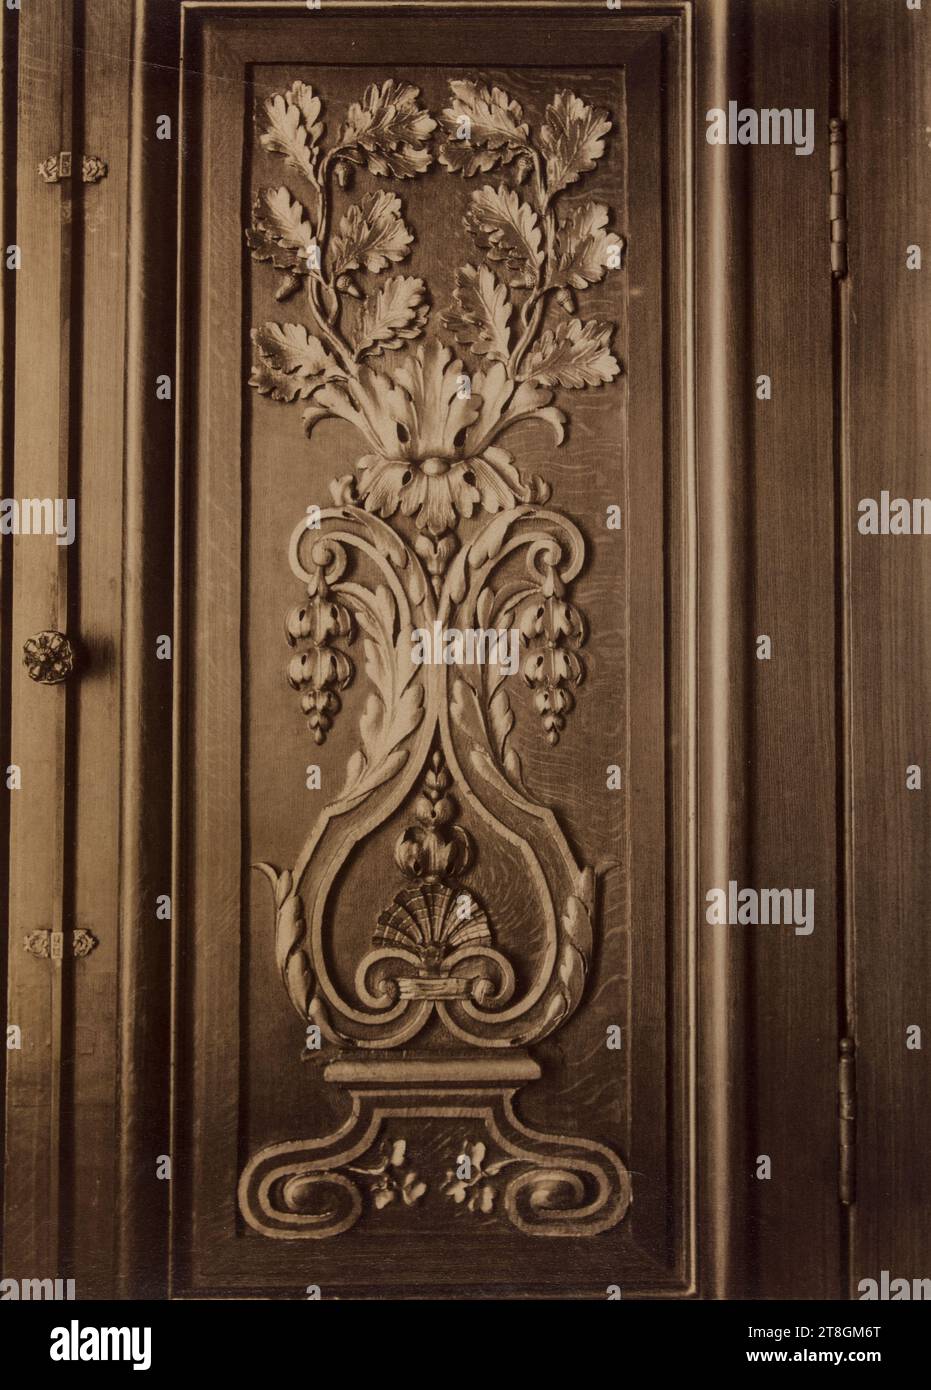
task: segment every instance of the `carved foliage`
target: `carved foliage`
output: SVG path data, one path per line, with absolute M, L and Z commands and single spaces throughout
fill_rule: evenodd
M 533 419 L 549 425 L 558 446 L 566 417 L 553 403 L 555 391 L 604 387 L 618 375 L 610 324 L 576 317 L 575 298 L 619 263 L 621 245 L 604 204 L 564 196 L 603 156 L 611 118 L 570 91 L 555 92 L 536 130 L 509 93 L 468 80 L 451 80 L 449 102 L 437 121 L 422 105 L 418 88 L 391 80 L 370 86 L 327 141 L 322 98 L 301 81 L 265 100 L 259 114 L 261 144 L 301 183 L 261 189 L 246 238 L 254 258 L 280 271 L 279 300 L 304 290 L 305 320 L 257 326 L 252 386 L 273 400 L 304 402 L 305 429 L 330 416 L 351 424 L 366 443 L 354 473 L 333 482 L 334 507 L 321 512 L 319 533 L 302 523 L 292 536 L 291 563 L 308 596 L 287 615 L 287 640 L 296 649 L 287 670 L 316 742 L 323 743 L 356 668 L 348 649 L 361 636 L 369 691 L 343 786 L 317 824 L 292 872 L 262 865 L 275 891 L 279 970 L 297 1012 L 342 1046 L 399 1047 L 420 1032 L 434 1008 L 455 1038 L 476 1046 L 511 1046 L 543 1037 L 579 1004 L 591 949 L 592 873 L 576 864 L 554 818 L 528 792 L 513 740 L 515 716 L 501 665 L 439 670 L 412 662 L 414 628 L 518 629 L 523 673 L 548 742 L 557 743 L 584 674 L 585 621 L 568 592 L 584 561 L 584 543 L 573 523 L 547 507 L 550 484 L 522 472 L 498 440 L 513 423 Z M 470 193 L 464 221 L 477 255 L 456 271 L 453 299 L 438 321 L 474 365 L 425 332 L 430 315 L 426 283 L 399 271 L 415 242 L 399 194 L 389 187 L 367 190 L 334 218 L 334 199 L 362 166 L 377 179 L 405 180 L 423 175 L 436 157 L 440 175 L 495 175 Z M 398 842 L 397 865 L 414 882 L 397 893 L 376 922 L 372 950 L 357 966 L 354 999 L 345 998 L 327 972 L 327 894 L 348 847 L 395 812 L 419 775 L 423 780 L 413 823 Z M 491 918 L 461 881 L 474 857 L 474 844 L 457 820 L 452 788 L 461 789 L 490 834 L 518 844 L 544 943 L 534 976 L 518 990 L 513 968 L 492 943 Z M 484 803 L 488 794 L 515 819 L 511 830 Z M 524 552 L 527 579 L 509 578 L 508 568 Z M 484 523 L 464 538 L 461 522 Z
M 550 409 L 551 387 L 578 388 L 610 382 L 621 369 L 610 351 L 611 325 L 574 318 L 574 293 L 601 279 L 622 242 L 607 231 L 608 208 L 595 202 L 556 207 L 563 191 L 596 165 L 611 125 L 609 116 L 568 92 L 556 93 L 535 136 L 517 103 L 499 89 L 453 80 L 450 103 L 441 116 L 440 165 L 467 178 L 507 164 L 513 183 L 485 184 L 472 192 L 464 220 L 481 260 L 458 268 L 452 305 L 442 315 L 441 324 L 486 368 L 499 363 L 501 371 L 472 379 L 470 396 L 461 392 L 462 364 L 433 343 L 391 374 L 365 364 L 388 349 L 399 350 L 421 335 L 429 318 L 425 283 L 416 277 L 383 273 L 408 258 L 414 238 L 397 195 L 380 189 L 348 207 L 335 230 L 331 228 L 332 179 L 345 188 L 357 163 L 379 177 L 411 178 L 427 170 L 433 157 L 427 144 L 438 123 L 419 105 L 419 89 L 390 81 L 369 87 L 362 102 L 352 105 L 335 144 L 324 151 L 321 99 L 300 81 L 263 103 L 261 143 L 304 180 L 303 203 L 285 186 L 260 190 L 247 237 L 253 256 L 285 272 L 278 298 L 305 286 L 311 323 L 266 324 L 252 332 L 258 354 L 250 383 L 262 393 L 283 401 L 312 400 L 303 415 L 308 432 L 326 415 L 349 419 L 376 451 L 358 461 L 366 475 L 358 493 L 368 509 L 390 517 L 399 507 L 435 539 L 478 508 L 492 513 L 519 500 L 546 500 L 514 468 L 510 455 L 492 442 L 515 418 L 549 418 L 561 439 L 562 414 Z M 544 316 L 550 296 L 570 315 L 545 328 Z M 355 276 L 363 270 L 383 277 L 377 287 L 365 291 Z

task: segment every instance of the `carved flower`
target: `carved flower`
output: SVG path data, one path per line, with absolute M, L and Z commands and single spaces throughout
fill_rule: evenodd
M 481 1141 L 466 1141 L 457 1157 L 457 1170 L 447 1170 L 441 1189 L 448 1198 L 458 1205 L 464 1205 L 469 1212 L 487 1214 L 493 1210 L 497 1194 L 495 1186 L 488 1179 L 498 1175 L 503 1169 L 518 1160 L 506 1159 L 486 1164 L 487 1146 Z M 468 1176 L 463 1177 L 458 1176 L 464 1168 Z
M 389 1205 L 399 1198 L 408 1206 L 415 1205 L 426 1193 L 427 1185 L 407 1163 L 405 1140 L 400 1139 L 383 1146 L 378 1164 L 371 1168 L 349 1167 L 349 1171 L 371 1177 L 373 1181 L 369 1185 L 374 1206 L 380 1210 Z
M 510 378 L 501 362 L 469 378 L 450 349 L 430 339 L 394 370 L 393 379 L 362 365 L 356 378 L 324 383 L 313 394 L 314 403 L 303 415 L 308 433 L 321 418 L 338 417 L 353 423 L 375 451 L 359 458 L 358 494 L 366 509 L 387 517 L 399 510 L 415 519 L 417 527 L 438 536 L 455 525 L 458 517 L 470 517 L 477 508 L 494 513 L 526 501 L 545 501 L 550 490 L 536 476 L 527 481 L 513 465 L 510 453 L 492 443 L 506 427 L 521 419 L 538 418 L 550 424 L 560 442 L 564 416 L 549 406 L 553 393 Z

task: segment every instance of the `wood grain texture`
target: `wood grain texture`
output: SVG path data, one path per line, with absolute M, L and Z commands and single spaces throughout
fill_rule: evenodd
M 35 686 L 20 662 L 23 641 L 44 629 L 67 630 L 67 547 L 57 546 L 54 536 L 16 536 L 13 551 L 14 606 L 10 628 L 15 663 L 11 677 L 11 758 L 22 770 L 22 789 L 10 795 L 10 918 L 8 992 L 9 1017 L 23 1028 L 23 1050 L 8 1055 L 7 1118 L 5 1261 L 12 1277 L 23 1277 L 38 1269 L 53 1277 L 61 1273 L 60 1230 L 62 983 L 64 962 L 39 960 L 23 952 L 22 935 L 31 931 L 66 928 L 64 807 L 67 686 Z M 38 163 L 71 144 L 72 13 L 70 4 L 51 14 L 35 11 L 19 18 L 16 240 L 24 253 L 16 289 L 19 323 L 30 327 L 19 335 L 15 367 L 16 438 L 12 479 L 16 495 L 55 498 L 69 496 L 71 251 L 70 242 L 71 196 L 69 184 L 48 185 L 38 177 Z
M 174 474 L 169 462 L 174 449 L 177 388 L 174 314 L 151 314 L 152 302 L 170 303 L 174 290 L 175 244 L 156 230 L 175 209 L 177 158 L 174 142 L 157 139 L 156 120 L 162 113 L 177 118 L 177 37 L 145 4 L 134 5 L 129 68 L 128 145 L 128 218 L 125 398 L 126 433 L 123 472 L 121 701 L 119 1031 L 117 1230 L 114 1284 L 123 1296 L 142 1290 L 155 1296 L 167 1287 L 168 1209 L 172 1184 L 157 1177 L 157 1159 L 170 1150 L 171 968 L 175 918 L 170 923 L 155 916 L 156 898 L 171 891 L 172 704 L 173 668 L 179 646 L 174 629 L 171 555 L 174 542 Z M 173 661 L 158 660 L 156 643 L 161 633 L 173 636 Z M 173 393 L 168 401 L 155 393 L 159 376 L 171 377 Z
M 856 2 L 849 5 L 849 71 L 848 158 L 850 243 L 850 511 L 844 518 L 850 547 L 851 713 L 853 755 L 852 941 L 857 1051 L 858 1167 L 850 1274 L 852 1296 L 862 1278 L 919 1278 L 927 1271 L 931 1249 L 931 1201 L 927 1157 L 931 1139 L 931 1083 L 926 1050 L 906 1050 L 906 1029 L 916 1023 L 927 1037 L 930 966 L 924 867 L 931 845 L 925 791 L 906 790 L 906 766 L 928 767 L 927 707 L 931 691 L 928 604 L 931 553 L 927 536 L 867 536 L 857 532 L 858 502 L 887 488 L 892 497 L 920 498 L 931 495 L 927 431 L 931 303 L 926 254 L 921 272 L 905 268 L 908 245 L 931 246 L 931 222 L 926 178 L 931 62 L 930 15 L 893 4 L 869 5 Z
M 748 523 L 748 505 L 739 464 L 749 449 L 748 402 L 740 386 L 748 342 L 743 288 L 747 276 L 746 169 L 735 161 L 712 158 L 723 152 L 705 144 L 700 122 L 695 132 L 696 190 L 696 339 L 695 394 L 699 571 L 698 670 L 699 893 L 695 906 L 700 950 L 698 1060 L 701 1188 L 698 1215 L 700 1288 L 703 1298 L 733 1297 L 746 1281 L 747 1189 L 742 1179 L 748 1104 L 743 1079 L 746 1064 L 749 1003 L 746 991 L 746 943 L 734 934 L 704 929 L 704 892 L 745 868 L 748 803 L 744 769 L 751 755 L 743 714 L 746 705 L 749 572 L 741 541 Z M 747 7 L 719 0 L 706 8 L 697 30 L 696 109 L 699 114 L 746 94 Z
M 771 1297 L 836 1297 L 839 1292 L 836 1111 L 837 1039 L 835 1019 L 837 939 L 834 597 L 835 593 L 831 273 L 825 245 L 825 198 L 829 186 L 830 36 L 828 7 L 764 1 L 752 6 L 751 104 L 813 111 L 814 152 L 800 157 L 790 147 L 751 147 L 748 169 L 750 264 L 745 290 L 751 349 L 738 389 L 750 396 L 752 445 L 743 473 L 749 512 L 743 541 L 752 556 L 753 594 L 745 637 L 747 657 L 748 819 L 748 884 L 798 887 L 814 889 L 815 927 L 808 937 L 784 927 L 745 928 L 752 1034 L 744 1083 L 750 1104 L 743 1167 L 750 1198 L 751 1245 L 745 1290 Z M 756 638 L 764 632 L 773 638 L 772 660 L 756 660 Z M 763 372 L 772 378 L 772 401 L 756 399 L 755 379 Z M 774 1176 L 760 1181 L 755 1175 L 758 1154 L 771 1156 Z
M 3 14 L 0 24 L 0 140 L 3 178 L 0 182 L 0 240 L 5 247 L 15 244 L 15 177 L 8 177 L 8 170 L 15 169 L 17 118 L 17 84 L 16 80 L 18 33 L 14 14 Z M 5 496 L 11 495 L 14 425 L 15 279 L 4 273 L 0 294 L 0 479 L 0 488 Z M 0 766 L 9 767 L 11 631 L 7 616 L 11 610 L 11 560 L 8 545 L 0 547 L 0 612 L 4 616 L 0 628 Z M 0 901 L 2 908 L 0 946 L 0 995 L 7 1000 L 7 969 L 9 938 L 9 857 L 5 852 L 0 858 Z M 9 843 L 9 803 L 6 799 L 0 806 L 0 840 L 5 850 Z M 7 1050 L 5 1046 L 0 1063 L 0 1086 L 6 1098 Z M 0 1129 L 0 1141 L 6 1153 L 5 1131 L 6 1107 L 4 1103 Z M 3 1201 L 4 1173 L 0 1173 L 0 1205 Z M 3 1234 L 0 1230 L 0 1256 L 2 1260 Z
M 125 118 L 129 86 L 131 10 L 111 0 L 88 0 L 77 55 L 82 97 L 81 142 L 107 159 L 108 176 L 83 190 L 81 217 L 76 227 L 76 263 L 82 291 L 77 327 L 75 387 L 80 396 L 80 413 L 74 430 L 78 465 L 79 529 L 74 611 L 84 664 L 74 690 L 75 734 L 70 757 L 74 801 L 71 808 L 74 925 L 92 932 L 99 944 L 74 973 L 69 1038 L 67 1163 L 69 1216 L 66 1228 L 71 1274 L 82 1297 L 104 1296 L 111 1291 L 115 1247 L 116 1095 L 119 934 L 119 790 L 121 777 L 119 685 L 122 619 L 122 479 L 124 444 L 123 403 L 126 350 L 124 323 L 126 296 L 126 212 L 129 130 Z

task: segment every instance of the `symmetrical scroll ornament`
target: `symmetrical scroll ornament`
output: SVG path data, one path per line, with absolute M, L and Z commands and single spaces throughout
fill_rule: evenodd
M 354 472 L 332 481 L 332 506 L 312 506 L 293 531 L 288 557 L 307 597 L 287 614 L 288 671 L 316 744 L 325 742 L 360 663 L 369 689 L 341 789 L 318 818 L 292 870 L 260 864 L 275 893 L 277 966 L 296 1013 L 341 1054 L 385 1055 L 410 1044 L 435 1024 L 480 1061 L 534 1043 L 560 1026 L 580 1004 L 593 948 L 594 874 L 575 859 L 552 811 L 538 803 L 524 781 L 506 662 L 473 660 L 462 647 L 464 633 L 516 635 L 521 672 L 548 743 L 558 743 L 584 674 L 585 619 L 569 594 L 586 558 L 583 537 L 573 522 L 549 505 L 550 483 L 521 471 L 500 438 L 519 421 L 543 422 L 561 444 L 567 416 L 553 404 L 556 391 L 606 387 L 622 370 L 611 351 L 613 325 L 576 316 L 576 297 L 622 263 L 623 239 L 610 230 L 607 205 L 562 196 L 599 162 L 612 124 L 610 117 L 567 90 L 555 93 L 535 133 L 518 103 L 499 88 L 456 79 L 438 121 L 423 107 L 417 87 L 391 80 L 370 86 L 326 143 L 322 98 L 300 80 L 263 101 L 259 116 L 261 146 L 301 182 L 260 190 L 246 237 L 253 257 L 279 272 L 278 300 L 303 292 L 301 321 L 263 323 L 252 334 L 256 355 L 250 383 L 263 397 L 302 404 L 307 434 L 328 416 L 350 424 L 365 443 Z M 539 1215 L 553 1200 L 560 1220 L 526 1219 L 534 1233 L 579 1234 L 614 1223 L 626 1207 L 626 1172 L 603 1146 L 536 1135 L 537 1149 L 520 1145 L 499 1164 L 517 1164 L 507 1216 L 521 1229 L 525 1204 Z M 393 270 L 410 257 L 414 241 L 399 194 L 377 183 L 422 177 L 434 162 L 448 175 L 495 175 L 472 190 L 463 220 L 476 256 L 456 271 L 451 301 L 437 323 L 456 348 L 429 332 L 432 310 L 425 280 Z M 405 821 L 394 855 L 401 881 L 391 887 L 351 980 L 333 969 L 332 905 L 337 879 L 357 845 L 396 815 Z M 346 1224 L 296 1220 L 295 1184 L 349 1183 L 334 1154 L 300 1163 L 286 1144 L 290 1165 L 257 1192 L 268 1151 L 253 1160 L 243 1178 L 243 1211 L 268 1234 L 332 1234 Z M 534 948 L 520 966 L 496 935 L 493 905 L 468 883 L 477 860 L 497 845 L 522 876 Z M 415 640 L 425 632 L 453 638 L 439 661 L 415 660 Z M 538 1151 L 551 1143 L 586 1150 L 567 1174 Z M 376 182 L 355 202 L 345 194 L 363 168 Z M 362 1207 L 350 1193 L 348 1212 L 356 1220 Z M 487 1184 L 476 1204 L 488 1209 Z
M 621 1220 L 630 1203 L 630 1178 L 620 1159 L 605 1146 L 586 1139 L 531 1131 L 513 1111 L 514 1085 L 460 1083 L 453 1087 L 425 1083 L 412 1086 L 350 1087 L 352 1103 L 347 1124 L 328 1136 L 271 1145 L 253 1156 L 239 1182 L 240 1208 L 250 1227 L 276 1239 L 322 1239 L 338 1235 L 356 1225 L 366 1210 L 366 1192 L 374 1209 L 432 1208 L 466 1220 L 503 1221 L 529 1237 L 575 1237 L 600 1234 Z M 387 1132 L 440 1119 L 454 1137 L 462 1123 L 483 1127 L 488 1142 L 468 1140 L 457 1153 L 450 1148 L 439 1157 L 446 1170 L 423 1176 L 408 1163 L 406 1140 L 387 1137 Z

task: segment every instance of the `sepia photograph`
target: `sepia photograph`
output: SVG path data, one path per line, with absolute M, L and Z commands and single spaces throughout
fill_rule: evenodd
M 887 1305 L 931 1300 L 931 935 L 928 923 L 931 769 L 931 264 L 931 0 L 2 0 L 0 722 L 3 1053 L 1 1276 L 4 1337 L 36 1364 L 90 1362 L 164 1374 L 205 1309 L 235 1373 L 237 1322 L 289 1340 L 289 1303 L 616 1303 L 609 1335 L 668 1339 L 682 1366 L 716 1327 L 722 1364 L 895 1362 L 919 1320 Z

